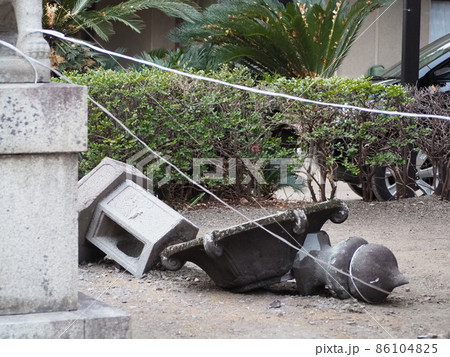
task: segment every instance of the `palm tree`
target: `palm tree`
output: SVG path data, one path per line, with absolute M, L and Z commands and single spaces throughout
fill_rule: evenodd
M 392 0 L 355 1 L 351 6 L 347 0 L 307 0 L 290 2 L 274 0 L 227 0 L 208 7 L 198 19 L 183 24 L 171 33 L 172 40 L 180 42 L 192 52 L 199 53 L 197 60 L 192 62 L 193 66 L 202 67 L 212 66 L 211 59 L 215 59 L 214 64 L 228 62 L 241 63 L 258 73 L 268 72 L 290 77 L 322 76 L 327 77 L 332 75 L 342 62 L 355 39 L 363 21 L 370 12 Z
M 114 32 L 113 23 L 120 22 L 138 33 L 144 28 L 144 23 L 137 13 L 142 10 L 150 8 L 160 10 L 169 16 L 181 18 L 187 22 L 191 22 L 199 18 L 200 14 L 197 5 L 192 0 L 126 0 L 114 6 L 106 6 L 100 9 L 98 4 L 102 0 L 44 0 L 44 9 L 43 28 L 61 32 L 69 36 L 82 36 L 86 30 L 106 42 Z M 88 50 L 79 46 L 74 46 L 58 39 L 47 37 L 52 51 L 52 64 L 60 69 L 74 69 L 81 70 L 98 64 L 99 57 Z

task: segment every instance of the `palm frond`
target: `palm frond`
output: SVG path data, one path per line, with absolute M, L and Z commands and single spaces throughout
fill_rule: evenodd
M 91 30 L 102 40 L 107 41 L 114 33 L 114 23 L 120 22 L 138 33 L 143 29 L 144 23 L 138 15 L 138 11 L 149 9 L 161 10 L 169 16 L 177 16 L 189 22 L 199 18 L 200 12 L 199 6 L 193 0 L 125 0 L 116 5 L 102 7 L 98 5 L 94 8 L 102 0 L 43 0 L 44 9 L 43 28 L 57 30 L 67 35 L 76 36 L 82 31 Z M 66 62 L 73 61 L 81 61 L 73 65 L 78 70 L 96 65 L 100 65 L 104 62 L 90 59 L 94 54 L 74 48 L 73 53 L 70 53 L 70 47 L 57 46 L 58 41 L 49 37 L 49 42 L 52 48 L 52 52 L 62 56 L 66 56 Z M 63 64 L 59 69 L 68 68 L 67 64 L 59 59 L 53 63 Z M 88 67 L 81 62 L 89 62 Z
M 211 6 L 203 12 L 200 19 L 183 25 L 169 34 L 170 38 L 187 46 L 202 46 L 226 61 L 249 64 L 254 68 L 270 68 L 270 72 L 283 74 L 287 73 L 291 76 L 327 76 L 332 75 L 347 53 L 354 40 L 363 20 L 370 12 L 393 0 L 356 1 L 351 7 L 346 0 L 307 0 L 287 3 L 286 7 L 278 0 L 228 0 Z
M 111 35 L 115 34 L 111 21 L 110 21 L 100 13 L 100 15 L 98 11 L 91 11 L 87 13 L 81 14 L 77 17 L 78 28 L 76 29 L 80 31 L 84 28 L 90 29 L 94 31 L 96 35 L 100 37 L 102 40 L 107 41 Z
M 60 6 L 61 4 L 63 8 L 64 6 L 66 10 L 70 10 L 71 17 L 72 16 L 76 16 L 92 7 L 94 4 L 99 2 L 101 0 L 77 0 L 73 6 L 67 7 L 71 4 L 64 4 L 64 2 L 60 2 Z M 66 3 L 73 3 L 73 1 L 66 1 Z
M 167 15 L 173 17 L 178 17 L 183 19 L 183 20 L 191 22 L 200 18 L 200 14 L 199 7 L 194 1 L 188 0 L 129 0 L 121 3 L 115 6 L 119 8 L 124 12 L 135 13 L 138 11 L 149 9 L 155 9 L 159 10 L 163 12 Z

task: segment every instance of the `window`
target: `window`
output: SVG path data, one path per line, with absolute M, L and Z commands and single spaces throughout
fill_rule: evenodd
M 429 42 L 431 42 L 449 33 L 450 33 L 450 0 L 431 0 L 430 17 L 430 25 Z

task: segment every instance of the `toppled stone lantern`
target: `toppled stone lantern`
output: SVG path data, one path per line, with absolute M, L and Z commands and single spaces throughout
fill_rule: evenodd
M 225 229 L 216 231 L 191 241 L 170 246 L 161 253 L 162 263 L 167 269 L 176 270 L 181 268 L 186 261 L 191 261 L 203 269 L 218 286 L 236 292 L 242 292 L 295 278 L 298 290 L 301 295 L 317 294 L 326 287 L 336 296 L 343 299 L 351 296 L 370 303 L 379 302 L 386 298 L 394 288 L 407 283 L 406 278 L 399 272 L 396 259 L 389 249 L 377 244 L 370 244 L 362 238 L 350 238 L 332 247 L 328 236 L 321 228 L 328 219 L 337 224 L 344 222 L 348 215 L 348 207 L 338 199 L 287 211 Z
M 344 203 L 336 200 L 326 202 L 301 208 L 286 211 L 222 230 L 216 231 L 191 241 L 170 246 L 161 253 L 162 262 L 165 267 L 172 270 L 176 270 L 182 267 L 187 260 L 196 264 L 206 272 L 218 286 L 236 292 L 241 292 L 277 283 L 291 278 L 291 271 L 296 254 L 303 244 L 308 232 L 318 232 L 326 221 L 330 220 L 335 223 L 341 223 L 347 218 L 348 208 Z
M 121 184 L 127 180 L 133 181 L 146 190 L 150 188 L 150 184 L 149 180 L 144 174 L 134 167 L 116 160 L 106 157 L 93 169 L 78 182 L 78 239 L 79 261 L 81 263 L 99 260 L 107 254 L 85 239 L 93 216 L 99 202 L 107 196 Z
M 80 180 L 78 185 L 79 195 L 79 238 L 80 260 L 84 262 L 95 255 L 94 248 L 115 261 L 135 276 L 139 277 L 145 272 L 159 263 L 159 253 L 169 245 L 194 239 L 199 231 L 197 227 L 169 206 L 147 191 L 150 187 L 150 181 L 146 176 L 133 166 L 106 157 L 87 175 Z

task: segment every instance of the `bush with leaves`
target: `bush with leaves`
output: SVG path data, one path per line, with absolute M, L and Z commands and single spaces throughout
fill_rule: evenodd
M 296 159 L 295 149 L 283 147 L 279 138 L 272 136 L 272 130 L 278 123 L 268 110 L 268 99 L 263 96 L 249 93 L 211 83 L 191 79 L 155 69 L 144 69 L 139 71 L 94 71 L 81 75 L 75 74 L 68 77 L 75 83 L 88 86 L 90 95 L 104 106 L 153 149 L 163 156 L 192 178 L 195 174 L 194 162 L 201 171 L 199 177 L 201 183 L 223 198 L 235 199 L 240 197 L 269 196 L 279 184 L 263 171 L 272 158 Z M 89 105 L 89 149 L 80 163 L 80 175 L 85 175 L 106 156 L 125 162 L 144 148 L 97 107 Z M 169 168 L 154 158 L 155 165 L 147 165 L 152 172 L 155 193 L 168 200 L 188 201 L 200 195 L 200 191 L 172 168 L 167 176 Z M 218 79 L 252 86 L 256 83 L 245 69 L 230 71 L 225 69 L 211 75 Z M 208 175 L 223 167 L 224 176 Z M 211 163 L 205 158 L 214 158 Z M 213 166 L 219 164 L 219 168 Z
M 410 119 L 410 125 L 414 125 L 420 128 L 420 135 L 416 137 L 417 148 L 420 149 L 427 155 L 429 162 L 428 168 L 433 171 L 434 178 L 430 184 L 434 184 L 435 193 L 440 194 L 443 199 L 450 200 L 450 121 L 436 118 L 419 118 L 415 119 Z M 414 100 L 407 105 L 406 110 L 416 113 L 450 116 L 450 94 L 429 89 L 420 89 L 412 88 L 411 93 Z
M 307 183 L 314 201 L 323 201 L 336 195 L 336 169 L 344 168 L 347 173 L 355 176 L 362 185 L 363 200 L 372 201 L 372 178 L 375 168 L 388 165 L 398 166 L 406 163 L 404 148 L 409 146 L 415 135 L 415 125 L 405 127 L 403 119 L 394 116 L 380 115 L 362 111 L 315 104 L 278 100 L 278 114 L 297 126 L 299 133 L 299 141 L 307 163 L 305 167 L 307 178 Z M 332 103 L 387 110 L 396 110 L 409 101 L 408 93 L 400 86 L 385 86 L 373 83 L 367 78 L 354 79 L 334 77 L 327 79 L 322 78 L 288 79 L 283 77 L 273 78 L 266 75 L 266 81 L 268 88 L 319 102 Z M 331 186 L 331 191 L 327 198 L 326 190 L 327 181 Z
M 309 104 L 278 97 L 269 97 L 242 91 L 226 86 L 191 79 L 157 69 L 142 68 L 138 71 L 94 71 L 81 75 L 76 74 L 69 76 L 75 83 L 87 85 L 92 96 L 106 107 L 153 149 L 157 151 L 191 177 L 201 170 L 200 182 L 224 198 L 233 198 L 259 196 L 269 197 L 282 181 L 279 172 L 284 164 L 292 174 L 306 158 L 307 184 L 314 200 L 321 201 L 335 197 L 338 166 L 354 176 L 362 183 L 364 201 L 373 200 L 371 186 L 374 170 L 381 166 L 389 166 L 397 170 L 403 182 L 408 183 L 408 177 L 404 170 L 410 150 L 417 146 L 416 140 L 422 130 L 416 122 L 395 116 L 381 115 L 350 109 L 342 109 L 325 105 Z M 205 74 L 221 80 L 323 102 L 335 103 L 387 110 L 402 109 L 411 99 L 401 86 L 385 86 L 373 83 L 367 78 L 352 79 L 346 78 L 289 78 L 267 75 L 262 80 L 255 80 L 246 68 L 223 68 L 218 72 Z M 89 124 L 89 151 L 84 154 L 80 165 L 81 175 L 87 174 L 105 155 L 125 162 L 143 148 L 99 109 L 91 104 Z M 153 172 L 156 191 L 163 199 L 189 201 L 201 192 L 172 169 L 170 182 L 160 181 L 167 177 L 166 165 L 155 165 Z M 280 126 L 288 124 L 296 130 L 289 143 L 274 134 Z M 327 181 L 333 189 L 328 197 L 324 192 Z M 224 174 L 218 178 L 215 164 L 224 169 Z M 300 159 L 295 148 L 301 148 L 303 154 Z M 314 171 L 311 163 L 318 165 L 318 172 Z M 293 175 L 283 183 L 292 183 Z M 279 159 L 289 159 L 281 165 Z M 215 159 L 209 163 L 205 158 Z

